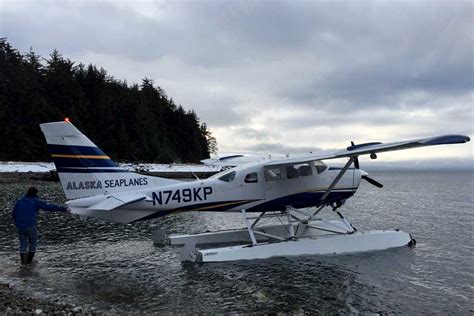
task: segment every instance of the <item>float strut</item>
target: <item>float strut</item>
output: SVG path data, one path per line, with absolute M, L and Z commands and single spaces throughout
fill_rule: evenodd
M 336 212 L 341 219 L 347 227 L 352 229 L 353 230 L 349 233 L 353 233 L 357 231 L 357 229 L 338 211 L 336 210 L 341 206 L 336 205 L 334 206 L 333 204 L 332 209 L 335 213 Z
M 291 219 L 290 207 L 288 205 L 285 212 L 287 217 L 288 223 L 288 227 L 291 240 L 295 238 L 295 234 L 293 226 Z
M 251 239 L 253 245 L 257 245 L 257 243 L 253 229 L 253 228 L 247 216 L 245 209 L 242 209 L 241 212 L 243 216 L 245 224 L 246 224 L 249 235 Z

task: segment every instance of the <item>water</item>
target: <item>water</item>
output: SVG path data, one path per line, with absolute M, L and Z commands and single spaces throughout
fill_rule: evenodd
M 216 264 L 181 264 L 177 248 L 159 248 L 152 245 L 151 239 L 156 226 L 170 233 L 186 233 L 232 227 L 241 227 L 240 215 L 216 213 L 187 213 L 147 222 L 128 225 L 115 224 L 63 214 L 42 213 L 39 225 L 41 236 L 37 267 L 27 275 L 21 274 L 18 262 L 16 234 L 9 213 L 9 204 L 32 183 L 0 183 L 0 282 L 9 282 L 17 290 L 40 299 L 79 305 L 109 314 L 137 312 L 164 313 L 266 313 L 281 312 L 323 314 L 333 313 L 470 314 L 474 313 L 474 244 L 473 240 L 474 208 L 474 173 L 399 173 L 383 172 L 370 175 L 386 185 L 382 190 L 364 183 L 355 196 L 348 201 L 344 213 L 359 230 L 390 228 L 399 228 L 412 234 L 418 243 L 416 248 L 406 248 L 362 254 L 338 256 L 314 256 Z M 61 204 L 64 200 L 59 183 L 35 182 L 44 198 Z

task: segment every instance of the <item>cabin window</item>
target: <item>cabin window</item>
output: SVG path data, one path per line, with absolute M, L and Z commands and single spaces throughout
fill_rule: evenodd
M 321 161 L 314 161 L 314 164 L 317 172 L 320 173 L 321 173 L 328 168 L 326 164 Z
M 311 165 L 309 163 L 305 163 L 303 164 L 297 165 L 299 172 L 301 176 L 302 177 L 309 176 L 313 175 L 312 168 L 311 170 Z
M 247 183 L 258 183 L 258 177 L 257 173 L 249 173 L 251 174 L 247 174 L 247 176 L 245 178 L 244 182 Z
M 234 180 L 236 173 L 237 172 L 233 171 L 231 172 L 226 174 L 218 178 L 219 180 L 227 182 L 230 182 Z
M 301 164 L 297 164 L 286 166 L 286 170 L 287 176 L 288 179 L 292 179 L 309 176 L 313 174 L 309 163 L 305 163 Z
M 278 168 L 280 167 L 268 167 L 270 168 L 266 168 L 264 172 L 265 181 L 277 181 L 282 179 L 281 172 L 282 171 Z
M 293 179 L 298 178 L 300 177 L 299 170 L 294 167 L 296 166 L 291 165 L 290 166 L 286 166 L 286 171 L 288 180 L 289 179 Z

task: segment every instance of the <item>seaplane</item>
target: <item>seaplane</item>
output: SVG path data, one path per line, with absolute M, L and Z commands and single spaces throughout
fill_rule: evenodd
M 383 186 L 360 168 L 359 157 L 365 155 L 375 160 L 378 153 L 429 146 L 466 143 L 471 139 L 463 135 L 447 135 L 387 143 L 373 142 L 356 144 L 352 143 L 346 148 L 329 153 L 317 154 L 310 153 L 291 157 L 250 159 L 242 155 L 236 155 L 205 159 L 203 163 L 225 167 L 224 170 L 208 178 L 194 181 L 182 181 L 134 173 L 118 165 L 68 120 L 64 121 L 40 124 L 67 200 L 66 205 L 76 214 L 121 223 L 130 223 L 158 218 L 181 212 L 237 212 L 241 214 L 243 228 L 199 233 L 166 236 L 162 231 L 158 232 L 154 240 L 156 244 L 181 247 L 180 255 L 183 261 L 206 262 L 264 259 L 280 256 L 321 255 L 341 254 L 371 251 L 414 245 L 415 241 L 409 233 L 398 230 L 384 230 L 358 231 L 342 213 L 341 207 L 354 195 L 363 180 L 378 187 Z M 348 159 L 342 167 L 331 167 L 324 163 L 339 158 Z M 325 219 L 320 215 L 324 209 L 336 215 L 334 220 Z

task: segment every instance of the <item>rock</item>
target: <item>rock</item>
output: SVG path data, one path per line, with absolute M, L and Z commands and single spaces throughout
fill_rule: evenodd
M 0 283 L 0 315 L 67 315 L 73 307 L 65 303 L 59 304 L 55 302 L 43 301 L 25 296 L 22 292 L 16 292 L 11 284 L 6 284 Z M 78 306 L 78 310 L 77 314 L 82 314 L 83 312 L 82 308 Z M 73 315 L 77 313 L 70 313 Z
M 166 233 L 164 230 L 159 229 L 157 230 L 156 230 L 154 235 L 152 239 L 153 240 L 153 244 L 157 246 L 162 247 L 166 246 L 167 242 L 167 238 Z

